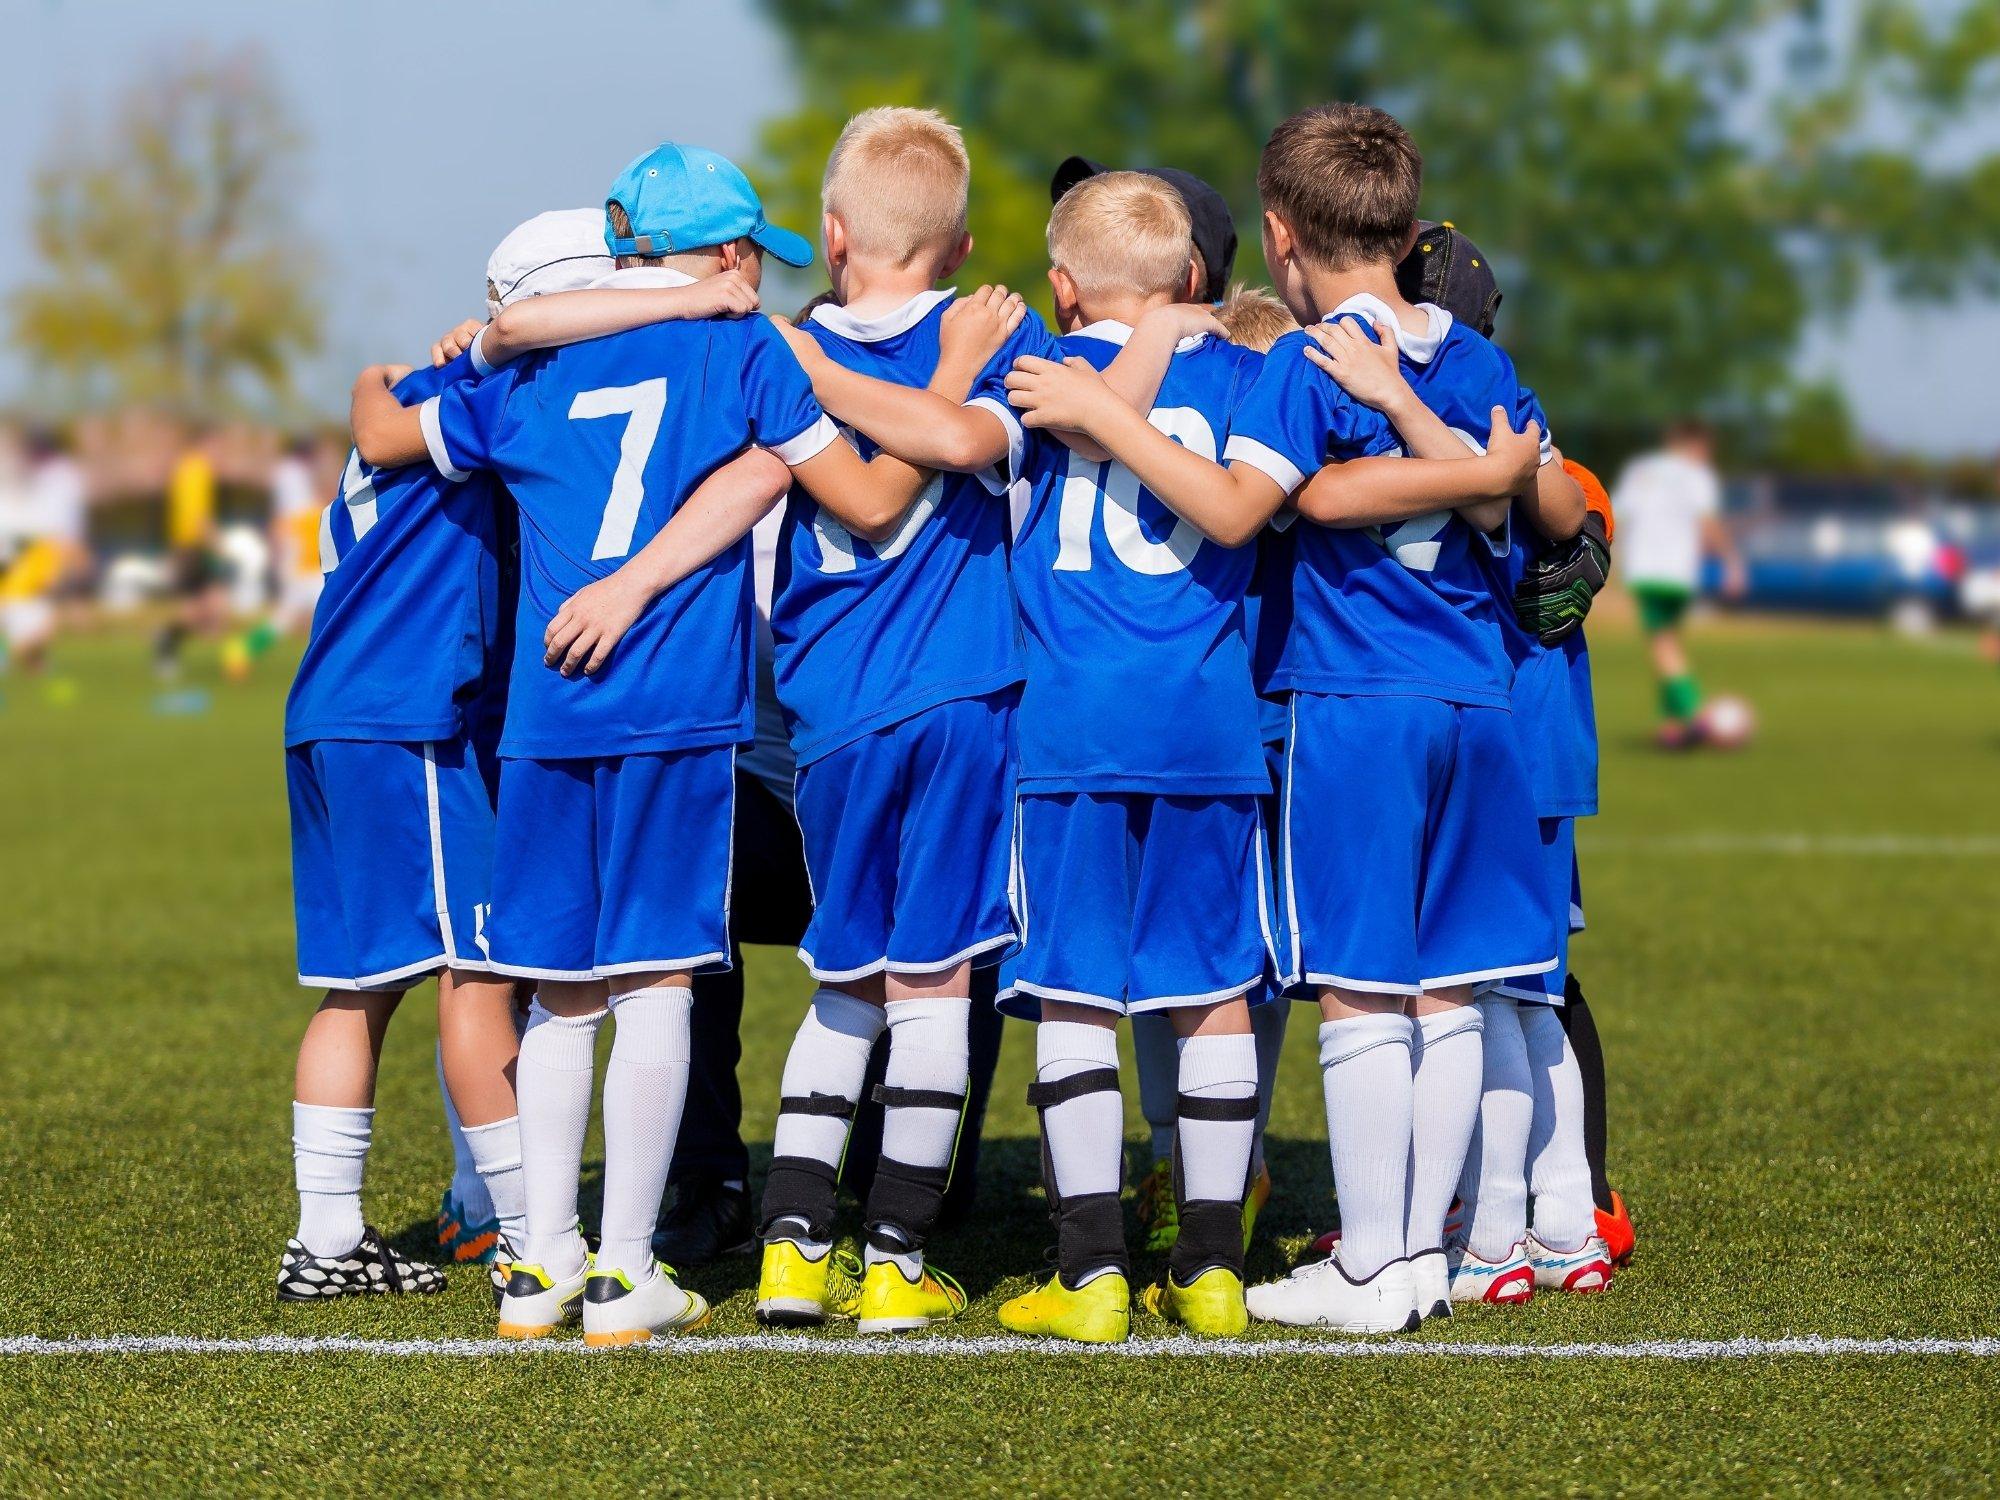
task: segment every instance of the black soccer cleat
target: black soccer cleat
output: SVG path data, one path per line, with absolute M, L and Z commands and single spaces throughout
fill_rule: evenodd
M 433 1294 L 445 1289 L 445 1278 L 440 1268 L 408 1258 L 384 1244 L 377 1229 L 365 1227 L 361 1241 L 351 1252 L 339 1257 L 312 1256 L 296 1238 L 289 1240 L 281 1261 L 276 1292 L 279 1301 L 320 1302 L 344 1297 L 381 1294 Z
M 731 1187 L 714 1178 L 691 1178 L 676 1185 L 673 1204 L 663 1216 L 653 1240 L 653 1252 L 660 1259 L 679 1266 L 705 1265 L 725 1255 L 749 1252 L 754 1242 L 750 1219 L 750 1197 L 745 1187 Z

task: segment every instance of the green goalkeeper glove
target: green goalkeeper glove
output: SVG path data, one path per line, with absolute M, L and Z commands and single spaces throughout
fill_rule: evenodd
M 1518 623 L 1547 647 L 1557 646 L 1582 627 L 1594 600 L 1607 581 L 1611 566 L 1611 553 L 1602 518 L 1593 511 L 1586 516 L 1583 530 L 1565 547 L 1529 565 L 1514 595 L 1514 610 Z

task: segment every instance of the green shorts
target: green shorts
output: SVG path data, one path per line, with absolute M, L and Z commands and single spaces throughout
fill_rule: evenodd
M 1678 628 L 1694 597 L 1693 590 L 1677 584 L 1656 582 L 1637 582 L 1630 586 L 1637 604 L 1642 627 L 1647 634 Z

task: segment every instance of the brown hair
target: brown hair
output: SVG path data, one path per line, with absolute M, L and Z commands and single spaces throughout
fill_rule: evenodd
M 1257 173 L 1262 207 L 1285 220 L 1304 258 L 1340 271 L 1371 262 L 1397 262 L 1416 220 L 1422 180 L 1422 157 L 1409 135 L 1392 116 L 1372 106 L 1335 102 L 1305 110 L 1280 123 L 1265 146 Z
M 622 204 L 613 200 L 606 203 L 606 219 L 613 236 L 617 238 L 628 239 L 634 236 L 629 216 Z M 667 262 L 665 256 L 643 256 L 621 255 L 616 258 L 615 265 L 618 269 L 642 266 L 647 267 L 663 266 Z

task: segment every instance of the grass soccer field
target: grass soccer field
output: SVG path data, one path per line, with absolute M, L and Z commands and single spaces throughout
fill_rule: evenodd
M 1606 812 L 1582 836 L 1589 929 L 1575 954 L 1610 1056 L 1613 1166 L 1640 1223 L 1640 1258 L 1605 1297 L 1471 1311 L 1405 1341 L 1256 1336 L 1226 1353 L 1160 1343 L 1108 1356 L 1002 1345 L 993 1309 L 1040 1268 L 1046 1234 L 1025 1085 L 1032 1048 L 1023 1028 L 1006 1041 L 976 1224 L 934 1246 L 974 1299 L 960 1326 L 879 1350 L 840 1334 L 755 1339 L 748 1256 L 689 1276 L 721 1309 L 713 1330 L 652 1354 L 499 1353 L 480 1345 L 493 1320 L 482 1277 L 460 1271 L 443 1297 L 279 1308 L 271 1277 L 293 1214 L 287 1112 L 293 1051 L 312 999 L 294 987 L 279 722 L 283 663 L 196 715 L 160 716 L 139 645 L 114 639 L 65 648 L 74 694 L 0 680 L 0 1121 L 0 1491 L 384 1493 L 1200 1493 L 1508 1487 L 1531 1493 L 1985 1489 L 2000 1470 L 2000 1145 L 1995 943 L 2000 877 L 2000 680 L 1968 653 L 1856 631 L 1745 626 L 1696 638 L 1706 679 L 1757 703 L 1760 740 L 1744 755 L 1664 759 L 1644 748 L 1651 697 L 1636 639 L 1611 633 L 1598 647 Z M 423 990 L 390 1033 L 368 1187 L 370 1218 L 419 1246 L 450 1163 L 432 1072 L 433 1015 Z M 1329 1221 L 1329 1180 L 1310 1025 L 1302 1013 L 1287 1051 L 1272 1130 L 1277 1187 L 1250 1269 L 1268 1276 Z M 753 951 L 743 1066 L 752 1142 L 768 1144 L 780 1061 L 810 987 L 790 953 Z M 1162 1341 L 1167 1329 L 1140 1317 L 1134 1338 Z

